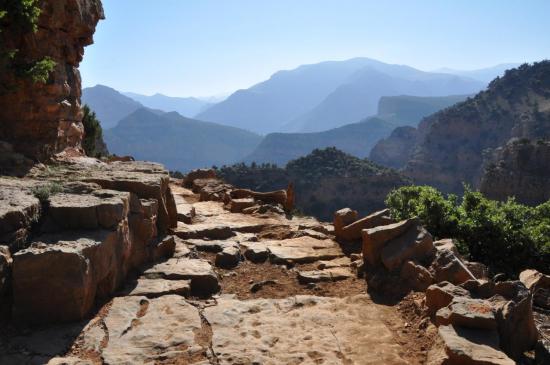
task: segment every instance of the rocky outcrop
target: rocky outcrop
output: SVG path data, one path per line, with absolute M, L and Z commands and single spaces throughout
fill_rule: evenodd
M 168 172 L 159 165 L 147 163 L 118 163 L 107 164 L 88 158 L 76 158 L 54 166 L 38 166 L 23 180 L 0 179 L 1 205 L 0 225 L 2 229 L 1 248 L 12 256 L 11 272 L 7 283 L 4 264 L 2 268 L 3 287 L 10 286 L 13 297 L 13 316 L 21 320 L 35 323 L 69 321 L 84 318 L 90 311 L 98 298 L 106 298 L 113 294 L 123 283 L 129 271 L 164 255 L 170 243 L 162 238 L 176 223 L 175 204 L 168 185 L 169 181 Z M 48 267 L 47 276 L 43 274 Z
M 0 140 L 4 140 L 12 144 L 16 151 L 34 159 L 43 160 L 67 148 L 75 149 L 79 152 L 84 131 L 80 101 L 81 93 L 80 75 L 78 68 L 83 56 L 85 46 L 91 44 L 96 25 L 103 16 L 103 10 L 100 0 L 49 0 L 39 2 L 41 10 L 36 33 L 23 32 L 17 27 L 8 27 L 1 32 L 2 42 L 8 49 L 18 49 L 17 59 L 27 63 L 50 57 L 56 64 L 46 83 L 36 82 L 27 78 L 22 78 L 14 72 L 3 72 L 0 76 L 0 84 L 7 87 L 0 95 Z
M 399 169 L 405 166 L 411 157 L 418 137 L 418 131 L 416 128 L 409 126 L 403 126 L 393 130 L 390 136 L 377 142 L 369 154 L 369 159 L 383 166 Z
M 509 142 L 502 147 L 496 149 L 493 154 L 485 163 L 484 173 L 481 179 L 480 191 L 490 199 L 505 200 L 513 195 L 519 203 L 531 205 L 543 203 L 550 199 L 550 141 L 530 141 L 526 139 L 520 140 L 516 139 Z

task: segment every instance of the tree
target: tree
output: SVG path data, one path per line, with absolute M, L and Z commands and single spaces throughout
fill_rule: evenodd
M 109 154 L 103 141 L 103 135 L 101 126 L 96 116 L 95 112 L 91 111 L 88 105 L 83 105 L 83 112 L 84 114 L 82 122 L 84 126 L 85 134 L 84 138 L 82 142 L 82 146 L 88 156 L 99 157 Z

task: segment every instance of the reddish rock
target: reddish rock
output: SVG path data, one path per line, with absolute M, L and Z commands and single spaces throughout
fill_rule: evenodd
M 358 220 L 358 212 L 349 208 L 344 208 L 339 210 L 334 213 L 333 223 L 336 236 L 339 237 L 342 235 L 342 231 L 344 227 Z
M 446 307 L 439 309 L 436 314 L 436 325 L 450 325 L 476 329 L 496 330 L 497 324 L 494 314 L 493 308 L 490 302 L 484 300 L 467 298 L 468 297 L 455 297 L 450 304 Z
M 44 160 L 51 156 L 68 148 L 77 153 L 82 153 L 81 142 L 84 130 L 82 125 L 80 73 L 77 68 L 82 59 L 85 47 L 93 42 L 93 35 L 97 22 L 104 17 L 101 2 L 97 0 L 49 0 L 39 2 L 41 10 L 36 33 L 28 32 L 23 35 L 18 27 L 8 27 L 0 33 L 1 42 L 6 49 L 18 49 L 18 59 L 38 61 L 50 57 L 56 64 L 46 83 L 34 82 L 29 78 L 20 77 L 13 72 L 3 72 L 0 76 L 0 84 L 4 90 L 0 94 L 0 140 L 4 140 L 12 144 L 16 150 L 33 159 Z
M 436 254 L 436 257 L 431 266 L 431 270 L 433 270 L 436 283 L 437 282 L 448 281 L 454 284 L 458 285 L 467 281 L 476 279 L 474 275 L 470 272 L 466 266 L 451 249 L 438 247 Z
M 215 170 L 211 169 L 197 169 L 188 173 L 183 180 L 183 185 L 188 188 L 194 187 L 193 186 L 193 184 L 195 180 L 200 179 L 215 179 L 217 178 Z
M 351 241 L 358 240 L 362 238 L 361 233 L 363 229 L 367 229 L 372 228 L 379 226 L 386 225 L 393 223 L 393 220 L 389 216 L 389 211 L 390 210 L 386 209 L 381 211 L 376 212 L 368 216 L 358 220 L 354 220 L 354 221 L 341 228 L 340 232 L 335 229 L 335 234 L 338 239 L 346 241 Z
M 382 249 L 387 242 L 403 234 L 412 226 L 418 226 L 419 222 L 418 219 L 408 219 L 400 222 L 362 230 L 362 240 L 363 238 L 362 250 L 364 258 L 370 265 L 377 265 L 381 263 L 381 259 L 380 257 Z
M 381 251 L 381 260 L 385 267 L 390 271 L 398 268 L 407 260 L 421 260 L 433 256 L 434 249 L 432 235 L 421 226 L 411 226 L 405 233 L 387 242 Z
M 407 281 L 412 288 L 417 291 L 425 291 L 433 282 L 433 276 L 426 268 L 421 265 L 417 265 L 412 261 L 408 261 L 403 264 L 401 269 L 400 276 L 403 280 Z
M 519 278 L 522 283 L 529 289 L 533 296 L 534 304 L 538 306 L 543 308 L 550 309 L 550 275 L 545 275 L 535 270 L 526 270 L 521 272 Z
M 456 286 L 451 283 L 447 282 L 441 282 L 430 286 L 426 291 L 426 304 L 429 313 L 434 314 L 440 309 L 447 306 L 452 302 L 454 298 L 459 297 L 469 297 L 470 293 L 466 290 L 460 287 Z

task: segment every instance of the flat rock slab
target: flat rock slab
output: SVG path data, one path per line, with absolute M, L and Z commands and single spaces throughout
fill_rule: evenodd
M 318 266 L 317 264 L 318 269 L 322 270 L 325 269 L 343 267 L 350 267 L 351 265 L 351 259 L 348 257 L 344 256 L 333 260 L 323 260 L 319 261 Z
M 496 331 L 478 330 L 468 329 L 451 326 L 441 326 L 438 330 L 445 346 L 445 351 L 447 358 L 444 364 L 457 365 L 463 364 L 496 365 L 512 365 L 516 363 L 504 353 L 496 349 L 498 342 L 498 335 Z
M 307 236 L 302 237 L 276 241 L 265 241 L 266 246 L 270 252 L 271 261 L 289 263 L 287 262 L 306 263 L 321 260 L 330 260 L 344 256 L 344 255 L 338 244 L 332 240 L 320 240 Z
M 449 306 L 439 309 L 436 314 L 436 323 L 439 325 L 452 325 L 476 329 L 487 329 L 491 330 L 497 328 L 497 322 L 495 318 L 492 306 L 490 302 L 484 300 L 461 297 L 455 297 Z
M 136 296 L 115 298 L 104 319 L 104 335 L 84 336 L 83 348 L 98 348 L 97 341 L 107 341 L 100 353 L 105 364 L 153 364 L 163 360 L 175 358 L 184 359 L 195 353 L 199 354 L 205 350 L 198 345 L 194 333 L 201 330 L 202 326 L 198 310 L 179 296 L 168 295 L 155 299 L 151 299 Z
M 143 277 L 151 279 L 184 280 L 191 280 L 191 293 L 207 295 L 213 294 L 219 290 L 218 278 L 211 265 L 208 261 L 200 259 L 180 258 L 172 258 L 165 262 L 159 263 L 144 271 Z
M 182 239 L 219 239 L 223 240 L 235 236 L 235 234 L 232 230 L 228 225 L 221 224 L 216 221 L 212 223 L 198 223 L 189 225 L 178 222 L 177 228 L 173 232 L 176 236 Z
M 188 297 L 191 289 L 191 280 L 175 280 L 155 279 L 139 278 L 136 282 L 130 283 L 127 288 L 123 293 L 123 295 L 134 296 L 145 296 L 149 298 L 155 298 L 160 296 L 173 294 Z
M 211 326 L 213 331 L 212 348 L 220 364 L 375 364 L 407 364 L 400 356 L 401 347 L 394 342 L 391 333 L 381 320 L 381 315 L 375 304 L 369 301 L 367 296 L 357 296 L 345 298 L 335 298 L 308 296 L 300 296 L 277 300 L 263 299 L 244 301 L 221 296 L 217 301 L 217 305 L 204 309 L 204 316 Z
M 212 240 L 190 239 L 183 241 L 191 246 L 196 248 L 198 251 L 213 252 L 220 252 L 229 247 L 238 247 L 238 243 L 234 241 Z
M 307 283 L 311 283 L 333 281 L 337 281 L 355 277 L 349 268 L 336 267 L 322 270 L 300 271 L 297 274 L 299 282 L 303 284 Z

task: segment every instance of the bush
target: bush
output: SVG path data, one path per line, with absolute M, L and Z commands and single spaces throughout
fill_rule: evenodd
M 33 195 L 43 204 L 47 203 L 50 197 L 55 194 L 62 192 L 63 188 L 61 184 L 57 182 L 51 182 L 41 186 L 33 188 L 32 191 Z
M 510 275 L 516 275 L 525 268 L 535 268 L 546 273 L 550 272 L 550 201 L 536 207 L 525 206 L 511 199 L 505 202 L 500 202 L 487 199 L 481 193 L 472 191 L 466 187 L 462 200 L 453 195 L 445 196 L 434 188 L 426 186 L 409 186 L 392 191 L 386 199 L 386 203 L 395 219 L 405 219 L 417 216 L 435 237 L 440 238 L 450 237 L 458 240 L 460 252 L 473 260 L 482 262 L 489 266 L 493 272 L 504 272 Z

